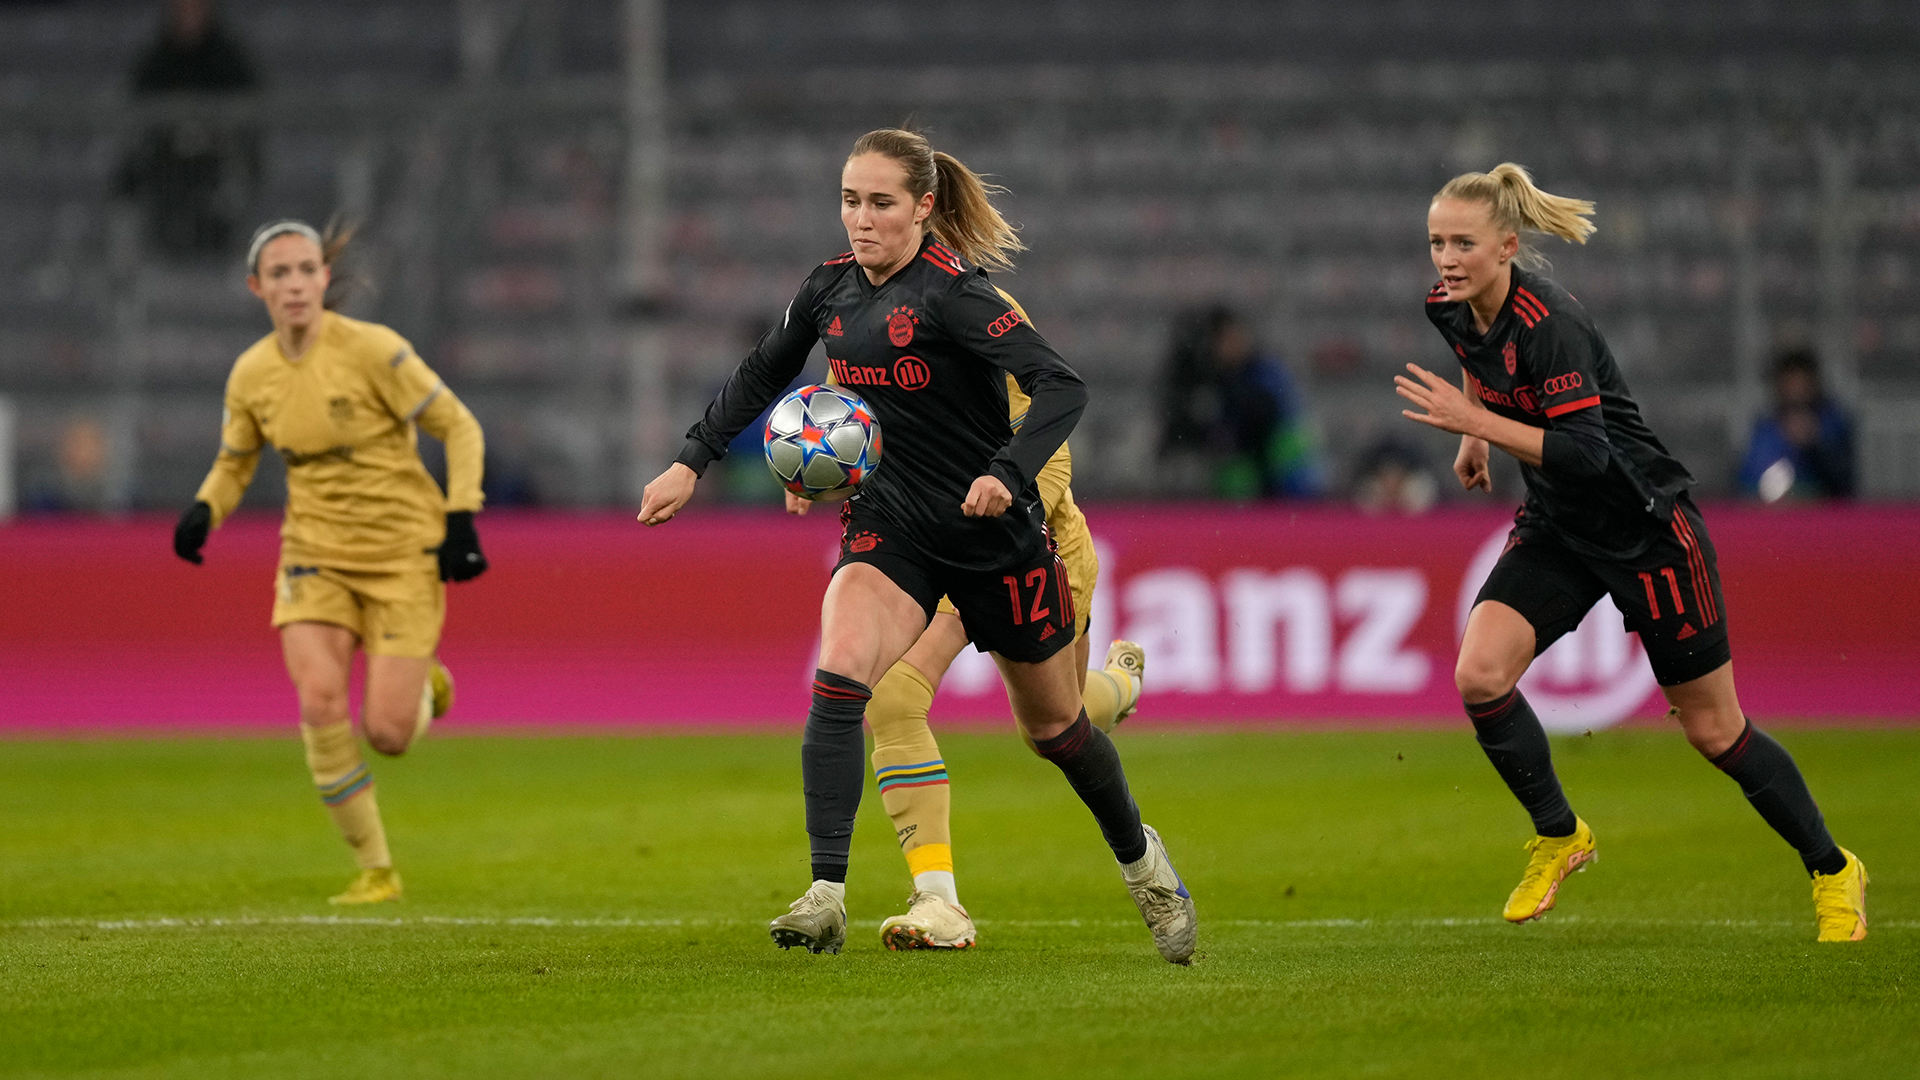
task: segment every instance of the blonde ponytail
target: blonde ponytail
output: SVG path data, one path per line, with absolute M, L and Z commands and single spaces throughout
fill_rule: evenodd
M 1434 200 L 1453 199 L 1487 204 L 1492 223 L 1502 231 L 1546 233 L 1582 245 L 1597 227 L 1588 219 L 1596 211 L 1594 202 L 1555 195 L 1537 188 L 1525 167 L 1505 161 L 1488 173 L 1471 172 L 1454 177 L 1435 195 Z M 1535 249 L 1523 243 L 1515 262 L 1529 268 L 1544 266 L 1547 260 Z
M 988 183 L 952 155 L 934 151 L 922 133 L 899 129 L 882 129 L 865 134 L 855 143 L 849 157 L 876 152 L 901 164 L 906 173 L 908 194 L 916 201 L 930 191 L 936 196 L 927 228 L 937 240 L 952 248 L 967 261 L 993 271 L 1012 271 L 1014 254 L 1027 249 L 1017 236 L 1017 231 L 992 204 L 990 195 L 1007 193 L 1004 187 Z

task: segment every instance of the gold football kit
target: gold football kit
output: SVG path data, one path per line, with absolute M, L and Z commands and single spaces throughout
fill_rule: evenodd
M 265 446 L 274 448 L 286 463 L 288 493 L 272 623 L 276 628 L 297 621 L 324 621 L 354 630 L 369 654 L 425 657 L 434 654 L 444 616 L 444 584 L 439 580 L 436 557 L 448 512 L 480 509 L 483 439 L 477 420 L 400 335 L 388 328 L 327 311 L 311 348 L 298 360 L 288 359 L 271 333 L 238 357 L 227 382 L 221 451 L 196 497 L 210 505 L 216 526 L 237 507 Z M 419 458 L 416 426 L 445 442 L 449 489 L 444 495 Z

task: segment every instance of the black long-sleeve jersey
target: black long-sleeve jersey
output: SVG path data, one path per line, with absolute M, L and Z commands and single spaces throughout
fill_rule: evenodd
M 1066 439 L 1086 406 L 1087 392 L 1079 376 L 988 280 L 987 274 L 929 236 L 913 259 L 879 286 L 873 285 L 850 253 L 829 260 L 808 276 L 779 325 L 761 338 L 696 425 L 677 459 L 700 473 L 799 374 L 815 341 L 824 341 L 835 382 L 868 401 L 886 438 L 883 462 L 854 497 L 866 509 L 878 513 L 925 556 L 961 569 L 982 571 L 1028 555 L 1042 542 L 1044 514 L 1033 479 Z M 997 476 L 1014 496 L 1012 508 L 998 518 L 967 518 L 960 510 L 973 482 L 982 475 Z M 1016 434 L 1010 422 L 1004 371 L 1032 398 L 1024 423 Z
M 1470 389 L 1491 412 L 1545 430 L 1542 465 L 1521 467 L 1527 490 L 1524 513 L 1547 524 L 1574 550 L 1600 558 L 1630 558 L 1642 553 L 1672 518 L 1674 501 L 1694 480 L 1647 427 L 1603 337 L 1575 298 L 1547 277 L 1515 268 L 1506 302 L 1485 334 L 1478 333 L 1469 303 L 1448 301 L 1440 284 L 1427 295 L 1426 313 L 1459 358 Z

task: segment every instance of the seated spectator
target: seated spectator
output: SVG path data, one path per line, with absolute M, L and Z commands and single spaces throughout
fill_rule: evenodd
M 1795 349 L 1780 356 L 1773 373 L 1774 406 L 1771 412 L 1756 419 L 1739 478 L 1741 489 L 1771 503 L 1790 496 L 1796 499 L 1845 498 L 1855 494 L 1856 477 L 1851 416 L 1823 393 L 1817 357 L 1810 349 Z
M 1419 447 L 1391 435 L 1375 441 L 1361 452 L 1353 483 L 1353 498 L 1360 509 L 1372 514 L 1393 513 L 1416 515 L 1432 509 L 1439 497 L 1439 483 L 1426 456 Z
M 1310 497 L 1322 493 L 1321 475 L 1302 400 L 1283 364 L 1260 349 L 1249 325 L 1227 307 L 1217 307 L 1197 316 L 1186 316 L 1176 327 L 1174 348 L 1164 378 L 1162 455 L 1199 455 L 1207 461 L 1215 494 L 1232 499 Z
M 120 191 L 142 205 L 151 242 L 161 251 L 174 255 L 228 253 L 234 241 L 237 217 L 244 213 L 259 179 L 258 133 L 250 128 L 226 126 L 200 121 L 162 123 L 149 129 L 127 156 L 121 170 Z M 141 96 L 181 93 L 236 93 L 254 89 L 258 81 L 253 63 L 216 16 L 210 0 L 168 0 L 162 34 L 140 59 L 134 75 L 134 93 Z

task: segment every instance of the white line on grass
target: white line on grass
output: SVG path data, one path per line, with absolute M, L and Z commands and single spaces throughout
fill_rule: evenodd
M 0 921 L 0 929 L 35 929 L 148 930 L 284 926 L 542 928 L 589 929 L 669 929 L 761 925 L 759 920 L 724 918 L 670 918 L 666 919 L 451 916 L 307 916 L 158 917 L 115 919 L 50 918 Z M 1206 926 L 1281 930 L 1470 927 L 1502 924 L 1498 918 L 1416 918 L 1265 920 L 1202 920 Z M 1554 917 L 1553 923 L 1600 926 L 1753 929 L 1795 928 L 1804 926 L 1805 920 L 1689 920 L 1646 918 L 1600 918 L 1567 915 Z M 978 920 L 982 927 L 1023 929 L 1032 928 L 1124 927 L 1139 925 L 1132 920 L 1006 920 Z M 1875 929 L 1920 929 L 1920 920 L 1873 922 Z M 853 926 L 878 927 L 881 920 L 851 920 Z

